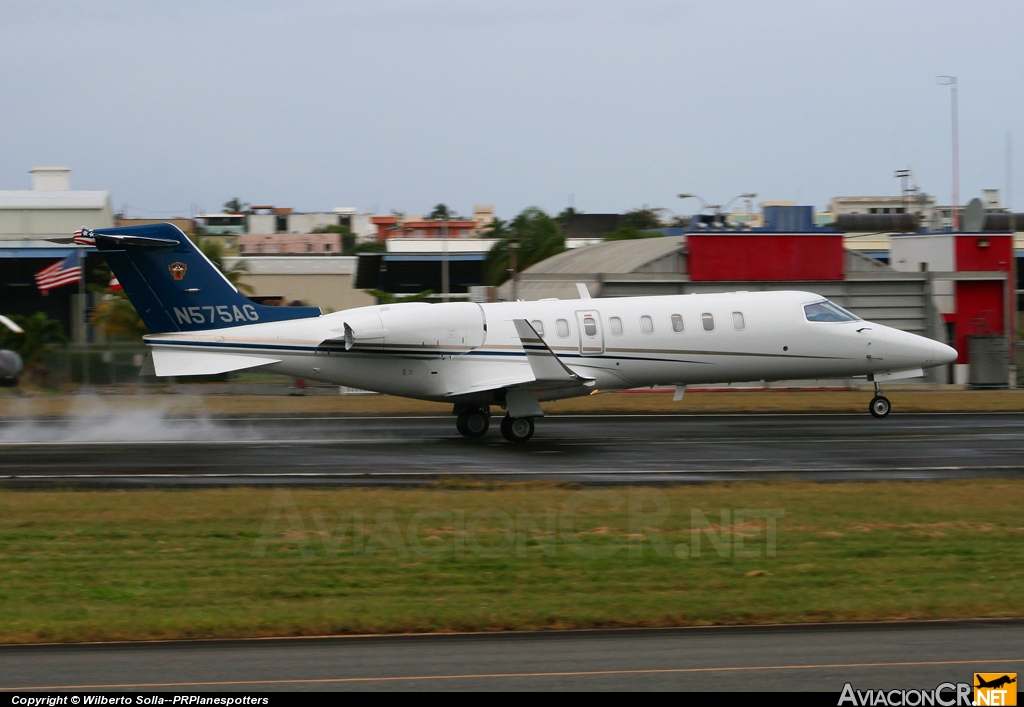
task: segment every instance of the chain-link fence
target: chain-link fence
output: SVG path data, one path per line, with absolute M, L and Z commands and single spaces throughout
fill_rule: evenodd
M 47 348 L 40 361 L 28 368 L 20 383 L 23 387 L 46 391 L 67 391 L 82 388 L 105 388 L 125 392 L 196 392 L 200 390 L 206 394 L 310 395 L 330 395 L 360 393 L 364 391 L 330 384 L 303 380 L 257 370 L 247 370 L 217 375 L 176 378 L 160 378 L 140 375 L 148 354 L 146 347 L 140 343 L 119 343 L 111 344 L 71 345 Z

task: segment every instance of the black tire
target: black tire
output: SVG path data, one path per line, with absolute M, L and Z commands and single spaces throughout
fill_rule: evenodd
M 513 418 L 507 415 L 503 419 L 501 425 L 501 432 L 505 439 L 511 442 L 520 443 L 528 441 L 534 435 L 535 427 L 533 419 L 528 417 L 520 418 Z
M 478 438 L 486 434 L 489 428 L 489 415 L 484 410 L 478 409 L 469 409 L 463 411 L 457 416 L 456 427 L 460 434 L 468 438 Z
M 884 418 L 888 416 L 891 411 L 891 405 L 889 400 L 883 396 L 875 396 L 871 401 L 869 405 L 869 410 L 872 416 L 876 418 Z
M 481 410 L 473 410 L 467 414 L 463 423 L 464 435 L 471 438 L 478 438 L 483 436 L 489 430 L 489 416 Z

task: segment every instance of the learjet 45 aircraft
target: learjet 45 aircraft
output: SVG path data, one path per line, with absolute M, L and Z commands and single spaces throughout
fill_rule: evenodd
M 876 384 L 869 410 L 877 418 L 888 416 L 891 405 L 879 390 L 881 381 L 922 375 L 922 369 L 955 361 L 957 351 L 941 343 L 864 320 L 816 294 L 797 291 L 744 292 L 592 299 L 581 284 L 580 299 L 485 303 L 411 303 L 368 306 L 327 314 L 314 307 L 262 307 L 244 297 L 180 230 L 169 223 L 78 232 L 75 242 L 96 244 L 151 333 L 145 337 L 156 376 L 208 375 L 253 368 L 399 396 L 452 403 L 460 434 L 478 438 L 488 431 L 492 406 L 506 409 L 500 431 L 509 441 L 524 442 L 534 434 L 534 419 L 544 415 L 540 402 L 645 386 L 675 385 L 677 400 L 687 385 L 765 380 L 865 377 Z

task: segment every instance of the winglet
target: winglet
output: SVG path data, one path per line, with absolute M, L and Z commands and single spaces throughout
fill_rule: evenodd
M 573 383 L 590 387 L 595 384 L 595 379 L 579 375 L 567 367 L 554 353 L 537 333 L 530 323 L 524 319 L 514 319 L 513 321 L 526 354 L 529 363 L 538 383 L 560 383 L 569 384 Z

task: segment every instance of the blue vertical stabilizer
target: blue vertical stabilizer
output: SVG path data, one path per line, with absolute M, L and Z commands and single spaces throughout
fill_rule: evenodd
M 259 323 L 316 317 L 322 313 L 318 307 L 276 307 L 256 304 L 241 294 L 180 229 L 170 223 L 84 231 L 106 259 L 113 273 L 151 333 L 216 329 Z

